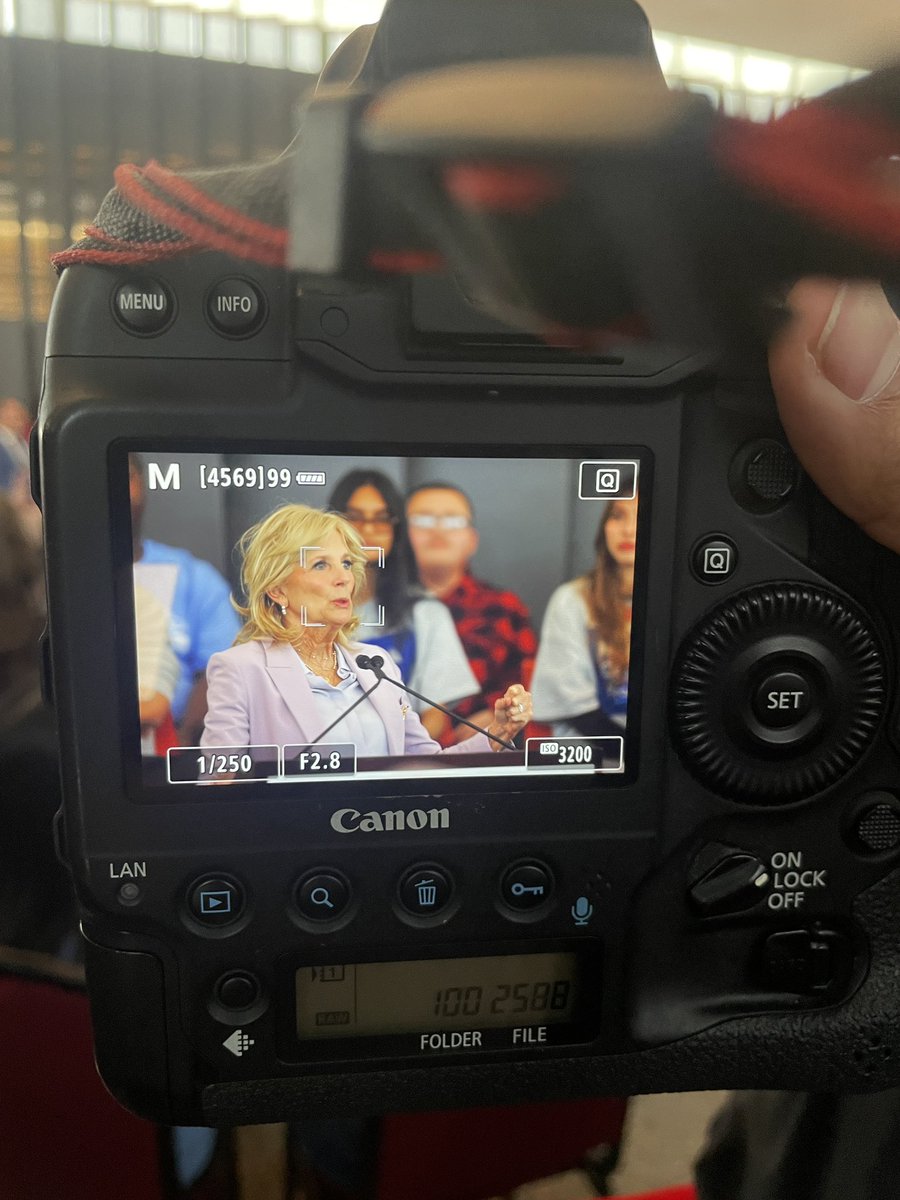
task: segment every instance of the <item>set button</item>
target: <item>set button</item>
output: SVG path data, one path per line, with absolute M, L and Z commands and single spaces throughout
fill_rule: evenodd
M 770 672 L 754 689 L 751 702 L 754 714 L 761 724 L 771 729 L 788 729 L 802 721 L 814 707 L 818 709 L 820 705 L 819 691 L 811 674 L 796 668 Z

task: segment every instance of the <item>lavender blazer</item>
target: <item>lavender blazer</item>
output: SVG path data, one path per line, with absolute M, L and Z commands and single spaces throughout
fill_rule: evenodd
M 290 644 L 266 639 L 240 644 L 211 656 L 207 667 L 208 707 L 201 743 L 203 747 L 304 744 L 320 734 L 325 719 L 318 711 L 302 662 Z M 480 753 L 491 750 L 491 742 L 483 733 L 445 750 L 427 734 L 406 693 L 386 681 L 381 683 L 369 699 L 379 714 L 387 734 L 388 754 L 393 755 Z M 358 643 L 344 656 L 365 690 L 375 682 L 371 671 L 361 670 L 355 664 L 356 654 L 380 654 L 384 659 L 383 674 L 402 682 L 395 662 L 377 647 Z M 366 749 L 361 746 L 358 753 L 365 757 Z

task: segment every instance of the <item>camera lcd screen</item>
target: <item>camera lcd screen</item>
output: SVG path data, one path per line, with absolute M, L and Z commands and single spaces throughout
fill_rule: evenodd
M 412 1033 L 429 1034 L 421 1042 L 422 1049 L 446 1044 L 440 1035 L 447 1030 L 510 1028 L 571 1022 L 578 1003 L 580 978 L 578 956 L 562 952 L 303 967 L 296 972 L 296 1011 L 298 1036 L 302 1039 L 372 1036 Z
M 632 612 L 640 597 L 640 549 L 646 515 L 648 463 L 635 449 L 602 447 L 559 458 L 336 453 L 305 449 L 292 454 L 159 451 L 144 447 L 126 450 L 130 498 L 131 570 L 125 592 L 134 631 L 134 655 L 129 667 L 140 727 L 139 781 L 144 789 L 186 790 L 213 785 L 271 790 L 290 784 L 289 794 L 338 793 L 367 780 L 403 790 L 423 778 L 442 790 L 460 780 L 512 777 L 546 781 L 550 776 L 613 782 L 628 770 L 632 711 Z

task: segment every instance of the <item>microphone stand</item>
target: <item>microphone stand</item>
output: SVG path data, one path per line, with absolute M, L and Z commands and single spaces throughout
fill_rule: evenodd
M 425 703 L 437 709 L 447 715 L 452 719 L 462 723 L 476 732 L 484 735 L 509 750 L 517 750 L 515 743 L 504 739 L 492 733 L 454 712 L 450 709 L 413 689 L 408 684 L 395 680 L 382 672 L 384 660 L 381 656 L 358 655 L 356 659 L 357 665 L 363 669 L 369 669 L 375 674 L 379 682 L 384 681 L 388 682 Z
M 379 686 L 385 676 L 377 676 L 375 684 L 367 690 L 352 704 L 333 721 L 333 722 L 314 739 L 305 744 L 314 745 L 317 743 L 348 716 L 352 711 L 366 700 Z

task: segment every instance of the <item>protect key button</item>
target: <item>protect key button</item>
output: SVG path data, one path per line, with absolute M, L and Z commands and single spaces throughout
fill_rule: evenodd
M 507 906 L 520 912 L 527 912 L 541 907 L 548 902 L 554 892 L 554 879 L 551 871 L 545 864 L 535 861 L 528 861 L 511 865 L 504 874 L 501 881 L 500 890 L 503 901 Z

